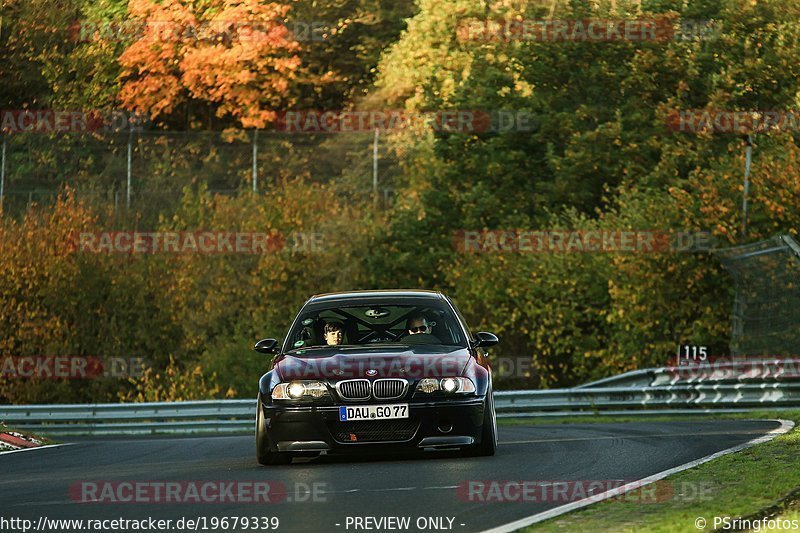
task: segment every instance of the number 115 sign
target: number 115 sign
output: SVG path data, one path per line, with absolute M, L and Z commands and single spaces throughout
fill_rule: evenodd
M 677 356 L 678 365 L 687 365 L 695 363 L 707 361 L 709 356 L 707 346 L 695 345 L 687 345 L 680 345 Z

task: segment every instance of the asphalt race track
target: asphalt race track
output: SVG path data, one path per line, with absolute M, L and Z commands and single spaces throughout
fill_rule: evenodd
M 417 519 L 422 530 L 483 531 L 565 504 L 561 501 L 470 501 L 464 488 L 472 480 L 525 480 L 529 481 L 588 480 L 637 480 L 757 438 L 779 426 L 775 421 L 691 421 L 679 422 L 529 426 L 499 426 L 499 453 L 493 458 L 462 458 L 452 452 L 433 452 L 405 457 L 303 458 L 289 466 L 261 467 L 255 461 L 253 436 L 174 438 L 170 437 L 78 440 L 68 446 L 0 455 L 0 517 L 31 519 L 35 525 L 42 516 L 52 519 L 172 519 L 205 517 L 206 531 L 212 531 L 211 517 L 279 517 L 278 531 L 294 532 L 365 531 L 397 531 L 397 523 L 362 522 L 358 529 L 354 517 L 409 517 L 409 531 L 419 531 Z M 271 482 L 270 503 L 227 502 L 147 503 L 150 496 L 140 496 L 140 501 L 124 503 L 80 503 L 85 487 L 102 487 L 104 482 L 136 482 Z

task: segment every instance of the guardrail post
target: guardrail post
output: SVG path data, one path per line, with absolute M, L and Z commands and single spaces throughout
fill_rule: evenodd
M 377 208 L 378 202 L 378 167 L 379 133 L 379 129 L 376 127 L 374 131 L 373 146 L 373 200 Z
M 0 213 L 3 213 L 4 201 L 5 170 L 6 166 L 6 148 L 7 142 L 5 134 L 0 134 L 0 137 L 2 137 L 2 144 L 0 160 Z
M 253 193 L 257 193 L 257 183 L 258 169 L 257 165 L 258 147 L 257 143 L 258 135 L 258 129 L 253 130 L 252 151 L 252 189 Z
M 131 204 L 132 170 L 132 143 L 133 131 L 131 128 L 129 135 L 127 146 L 127 152 L 126 193 L 126 206 L 128 210 L 130 210 Z

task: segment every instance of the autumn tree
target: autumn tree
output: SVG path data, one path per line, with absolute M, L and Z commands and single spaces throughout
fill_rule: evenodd
M 206 121 L 213 116 L 247 128 L 262 128 L 275 118 L 275 109 L 286 104 L 285 98 L 300 61 L 297 55 L 298 45 L 285 25 L 277 22 L 285 16 L 290 7 L 275 3 L 264 3 L 257 0 L 222 0 L 200 4 L 184 0 L 132 0 L 128 7 L 130 17 L 140 20 L 143 25 L 142 35 L 120 55 L 122 85 L 119 98 L 126 108 L 148 114 L 154 119 L 165 119 L 180 110 L 196 118 L 202 108 L 206 108 Z

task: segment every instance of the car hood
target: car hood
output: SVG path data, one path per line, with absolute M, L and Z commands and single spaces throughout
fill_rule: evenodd
M 274 365 L 282 381 L 305 379 L 338 380 L 360 378 L 413 378 L 458 376 L 462 374 L 471 356 L 467 348 L 452 346 L 430 345 L 409 346 L 405 345 L 380 345 L 382 346 L 322 347 L 294 351 L 279 358 Z

